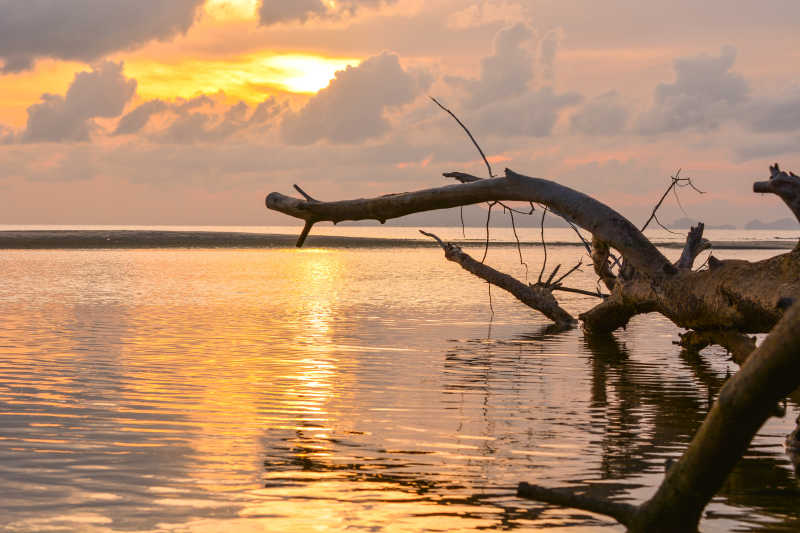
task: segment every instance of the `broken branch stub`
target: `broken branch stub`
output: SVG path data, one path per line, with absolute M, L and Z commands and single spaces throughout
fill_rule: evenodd
M 691 228 L 687 235 L 687 239 L 681 255 L 675 266 L 680 270 L 691 270 L 694 264 L 696 258 L 702 251 L 712 248 L 711 242 L 704 238 L 703 239 L 704 224 L 700 221 L 698 225 Z
M 757 193 L 770 193 L 778 195 L 787 205 L 800 222 L 800 177 L 791 172 L 782 171 L 776 162 L 770 169 L 770 178 L 766 181 L 755 182 L 753 185 L 753 191 Z

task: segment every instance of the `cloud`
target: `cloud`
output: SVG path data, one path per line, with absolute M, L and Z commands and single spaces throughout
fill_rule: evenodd
M 337 18 L 345 14 L 351 14 L 361 7 L 373 7 L 392 2 L 381 0 L 339 0 L 335 2 L 326 2 L 322 0 L 294 0 L 290 1 L 280 0 L 262 0 L 258 8 L 259 21 L 261 25 L 270 25 L 289 22 L 304 22 L 310 18 Z
M 0 145 L 9 144 L 13 142 L 15 138 L 14 131 L 10 128 L 0 123 Z
M 570 128 L 572 132 L 590 135 L 614 135 L 623 131 L 628 119 L 628 111 L 624 105 L 620 96 L 616 91 L 610 91 L 594 98 L 585 104 L 575 113 L 570 117 Z
M 185 33 L 193 23 L 199 8 L 205 0 L 24 0 L 0 0 L 0 57 L 4 62 L 1 72 L 17 72 L 31 68 L 36 58 L 47 57 L 70 60 L 93 61 L 109 53 L 139 46 L 154 39 L 166 40 L 179 33 Z
M 484 57 L 481 61 L 480 75 L 478 79 L 474 80 L 451 77 L 447 80 L 467 90 L 466 107 L 477 108 L 501 100 L 518 96 L 526 92 L 534 77 L 535 57 L 530 47 L 535 32 L 528 26 L 520 23 L 498 32 L 494 40 L 492 55 Z
M 475 124 L 477 132 L 490 134 L 541 137 L 550 135 L 558 119 L 560 111 L 565 108 L 580 102 L 582 98 L 578 93 L 570 92 L 558 94 L 548 87 L 544 87 L 538 90 L 529 92 L 518 98 L 494 102 L 478 110 Z
M 740 141 L 735 149 L 735 155 L 739 161 L 745 161 L 757 159 L 770 158 L 792 154 L 800 154 L 800 135 L 782 135 L 755 139 L 749 138 L 743 141 Z
M 113 135 L 121 135 L 137 133 L 146 126 L 152 116 L 166 110 L 168 106 L 165 102 L 159 99 L 155 99 L 146 102 L 140 105 L 122 117 L 118 123 Z
M 555 74 L 555 61 L 558 50 L 564 37 L 564 32 L 560 27 L 547 32 L 541 40 L 539 44 L 539 61 L 542 68 L 542 75 L 545 80 L 553 82 Z
M 92 119 L 99 117 L 115 117 L 121 114 L 125 105 L 136 93 L 136 80 L 124 77 L 122 63 L 107 62 L 100 64 L 90 72 L 81 72 L 76 75 L 65 96 L 44 93 L 40 102 L 29 107 L 27 125 L 21 136 L 21 140 L 25 142 L 54 141 L 88 141 L 91 133 L 96 127 Z
M 723 122 L 734 117 L 749 97 L 749 86 L 743 77 L 730 71 L 735 61 L 736 49 L 726 45 L 718 56 L 703 55 L 675 60 L 676 81 L 672 83 L 661 83 L 655 89 L 653 106 L 639 118 L 637 130 L 645 134 L 655 134 L 680 131 L 691 128 L 702 130 L 715 129 Z
M 503 0 L 483 0 L 483 1 L 471 4 L 463 9 L 452 13 L 447 17 L 446 22 L 447 27 L 453 29 L 470 29 L 493 23 L 500 23 L 511 24 L 516 21 L 526 18 L 526 7 L 515 2 Z
M 181 101 L 171 104 L 166 104 L 165 111 L 177 116 L 166 128 L 152 135 L 151 139 L 159 143 L 186 144 L 217 141 L 227 139 L 242 132 L 255 129 L 262 133 L 265 125 L 270 126 L 270 121 L 286 110 L 286 104 L 278 102 L 273 96 L 259 103 L 251 114 L 249 105 L 241 101 L 221 112 L 216 112 L 213 108 L 206 111 L 194 111 L 199 103 L 206 99 L 213 104 L 213 100 L 204 95 L 189 101 Z
M 404 70 L 395 54 L 385 52 L 366 60 L 358 66 L 339 71 L 329 85 L 311 98 L 303 108 L 296 112 L 290 112 L 285 115 L 281 127 L 281 133 L 284 140 L 291 144 L 309 144 L 323 139 L 336 143 L 353 143 L 381 135 L 389 129 L 389 124 L 385 116 L 385 111 L 412 102 L 430 82 L 425 73 L 415 73 Z
M 800 87 L 795 87 L 772 99 L 762 98 L 754 101 L 748 111 L 748 116 L 745 122 L 756 132 L 784 132 L 800 130 Z

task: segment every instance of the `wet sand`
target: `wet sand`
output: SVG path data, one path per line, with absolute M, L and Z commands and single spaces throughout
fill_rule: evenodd
M 122 230 L 22 230 L 18 231 L 0 231 L 0 249 L 115 249 L 138 248 L 261 248 L 292 247 L 298 238 L 294 235 L 233 232 Z M 422 239 L 418 240 L 387 238 L 376 238 L 312 235 L 306 241 L 305 247 L 402 247 L 437 246 L 433 241 Z M 787 239 L 756 241 L 713 241 L 714 249 L 792 249 L 797 241 Z M 668 248 L 682 248 L 682 243 L 672 242 L 655 242 L 656 246 Z M 548 245 L 582 246 L 575 242 L 556 242 L 548 241 Z M 492 241 L 492 245 L 515 245 L 517 243 Z M 459 243 L 465 245 L 481 245 L 479 240 Z M 538 242 L 523 242 L 522 245 L 538 245 Z

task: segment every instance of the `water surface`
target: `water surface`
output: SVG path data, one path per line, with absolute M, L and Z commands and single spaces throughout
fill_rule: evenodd
M 662 317 L 644 315 L 613 337 L 588 339 L 579 331 L 549 335 L 547 321 L 498 291 L 489 289 L 432 248 L 276 249 L 256 250 L 0 250 L 0 527 L 4 531 L 471 531 L 505 529 L 584 532 L 624 531 L 610 519 L 515 498 L 516 483 L 523 480 L 550 486 L 577 486 L 616 500 L 638 502 L 649 496 L 663 477 L 664 459 L 680 455 L 728 372 L 737 369 L 720 350 L 708 350 L 701 359 L 684 358 L 673 344 L 679 331 Z M 786 419 L 771 418 L 709 511 L 703 531 L 793 531 L 800 527 L 797 483 L 781 444 L 799 408 L 791 401 Z M 488 262 L 526 278 L 514 247 L 490 249 Z M 550 247 L 548 264 L 572 265 L 579 247 Z M 566 294 L 565 306 L 574 313 L 594 304 L 593 299 Z M 537 277 L 541 250 L 525 249 L 532 281 Z M 755 259 L 775 252 L 731 250 L 727 256 Z M 571 284 L 592 288 L 590 267 Z

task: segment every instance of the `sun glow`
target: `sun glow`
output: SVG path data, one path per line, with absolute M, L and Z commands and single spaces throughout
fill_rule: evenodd
M 207 0 L 204 8 L 207 15 L 216 20 L 224 21 L 231 20 L 248 20 L 256 18 L 257 0 Z
M 146 99 L 156 98 L 171 99 L 178 97 L 188 98 L 200 92 L 208 94 L 223 91 L 229 98 L 251 102 L 261 101 L 266 94 L 281 92 L 308 94 L 314 93 L 327 86 L 337 71 L 360 64 L 360 60 L 352 58 L 337 58 L 300 54 L 259 54 L 224 60 L 186 60 L 174 63 L 145 59 L 136 59 L 126 62 L 125 69 L 127 75 L 137 79 L 139 96 Z

